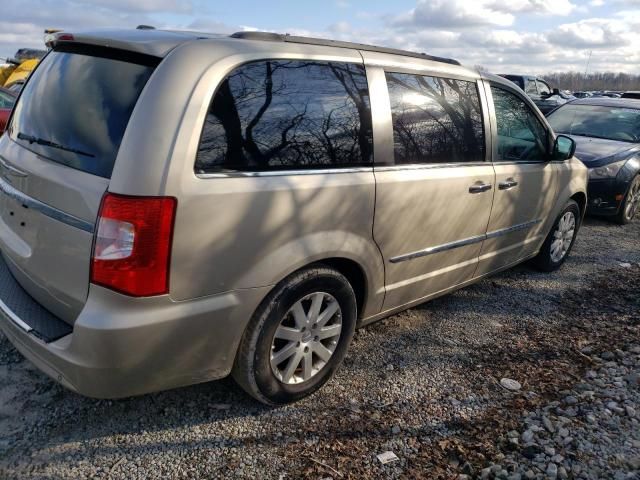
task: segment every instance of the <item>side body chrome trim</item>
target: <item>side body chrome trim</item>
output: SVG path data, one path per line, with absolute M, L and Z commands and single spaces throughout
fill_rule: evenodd
M 196 173 L 196 177 L 201 179 L 216 178 L 231 178 L 254 177 L 294 176 L 295 175 L 316 175 L 333 174 L 350 173 L 373 172 L 373 166 L 365 167 L 353 167 L 337 168 L 315 169 L 302 169 L 263 171 L 238 171 L 214 173 Z
M 378 172 L 411 170 L 451 168 L 480 167 L 490 164 L 501 165 L 535 164 L 548 163 L 564 163 L 564 161 L 552 161 L 548 162 L 532 161 L 524 161 L 512 162 L 502 161 L 498 162 L 481 161 L 477 162 L 444 163 L 422 164 L 410 164 L 388 165 L 379 163 L 366 167 L 329 168 L 325 169 L 301 169 L 265 171 L 237 171 L 214 173 L 195 173 L 196 177 L 203 179 L 212 178 L 262 177 L 305 175 L 333 174 L 348 173 L 369 172 L 374 171 Z
M 411 164 L 387 165 L 374 165 L 374 171 L 378 172 L 389 171 L 415 170 L 430 169 L 454 168 L 475 167 L 481 167 L 491 165 L 491 162 L 482 161 L 478 162 L 456 163 Z
M 87 232 L 93 234 L 95 228 L 94 224 L 78 218 L 33 198 L 20 191 L 0 177 L 0 191 L 10 197 L 24 205 L 37 211 L 49 217 L 71 226 Z
M 534 164 L 547 163 L 565 163 L 562 161 L 538 162 L 540 161 L 498 162 L 481 161 L 483 162 L 418 164 L 405 164 L 395 165 L 373 164 L 373 166 L 363 167 L 330 168 L 324 169 L 303 169 L 264 171 L 237 171 L 214 173 L 195 173 L 196 177 L 201 179 L 216 178 L 268 177 L 281 176 L 314 175 L 327 174 L 355 173 L 368 172 L 374 171 L 378 172 L 429 169 L 479 167 L 485 166 L 489 164 L 502 165 Z
M 542 218 L 516 225 L 510 227 L 486 233 L 486 234 L 476 236 L 421 250 L 397 256 L 390 259 L 390 263 L 396 263 L 426 256 L 482 242 L 488 239 L 500 237 L 515 232 L 528 229 L 542 222 Z
M 515 225 L 502 229 L 486 233 L 486 239 L 496 238 L 502 236 L 515 232 L 528 229 L 542 222 L 542 219 L 538 219 L 531 221 L 520 224 Z
M 1 299 L 0 301 L 0 311 L 5 315 L 12 321 L 22 329 L 26 332 L 31 332 L 33 329 L 18 317 Z
M 390 259 L 390 263 L 396 263 L 413 259 L 462 247 L 485 241 L 486 235 L 479 235 L 437 246 L 428 248 L 414 252 L 397 256 Z

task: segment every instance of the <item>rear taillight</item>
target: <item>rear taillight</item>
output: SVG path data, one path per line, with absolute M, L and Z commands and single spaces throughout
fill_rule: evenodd
M 91 282 L 133 296 L 151 296 L 165 294 L 169 292 L 169 269 L 174 220 L 177 202 L 173 197 L 145 197 L 125 196 L 108 193 L 103 198 L 100 210 L 91 267 Z

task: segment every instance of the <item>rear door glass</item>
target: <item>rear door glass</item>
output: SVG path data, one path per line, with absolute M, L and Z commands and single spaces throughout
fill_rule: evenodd
M 133 109 L 142 90 L 153 71 L 152 61 L 146 61 L 142 64 L 104 56 L 96 56 L 84 53 L 53 51 L 44 59 L 29 79 L 16 106 L 10 129 L 11 137 L 21 145 L 50 160 L 98 176 L 109 178 L 125 131 Z
M 394 156 L 396 164 L 447 163 L 476 162 L 484 161 L 485 151 L 485 143 L 482 111 L 476 82 L 404 73 L 386 72 L 386 76 L 390 100 L 394 138 Z

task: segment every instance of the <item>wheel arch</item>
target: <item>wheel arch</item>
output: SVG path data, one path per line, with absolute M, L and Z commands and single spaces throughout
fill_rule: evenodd
M 344 232 L 321 232 L 308 235 L 282 245 L 278 249 L 263 257 L 238 282 L 239 288 L 250 288 L 258 285 L 274 287 L 292 274 L 314 265 L 321 264 L 334 268 L 349 280 L 357 296 L 360 318 L 377 314 L 381 310 L 384 297 L 384 264 L 380 252 L 372 241 L 364 237 Z
M 363 313 L 372 294 L 370 290 L 372 288 L 373 280 L 369 278 L 365 269 L 357 260 L 343 256 L 328 256 L 328 257 L 313 260 L 290 271 L 285 275 L 266 292 L 259 305 L 262 305 L 269 295 L 281 282 L 303 270 L 319 266 L 323 266 L 335 270 L 344 276 L 353 288 L 356 298 L 356 302 L 358 310 L 358 319 L 363 318 Z
M 315 265 L 324 265 L 337 271 L 343 275 L 350 283 L 354 291 L 356 298 L 356 302 L 358 310 L 358 319 L 362 318 L 362 314 L 366 303 L 369 288 L 366 274 L 362 266 L 357 262 L 351 259 L 342 257 L 331 257 L 315 262 Z M 308 268 L 312 264 L 302 268 Z
M 587 202 L 587 197 L 586 193 L 582 192 L 576 192 L 569 198 L 575 201 L 578 205 L 580 209 L 580 213 L 582 218 L 584 218 L 585 212 L 586 214 Z

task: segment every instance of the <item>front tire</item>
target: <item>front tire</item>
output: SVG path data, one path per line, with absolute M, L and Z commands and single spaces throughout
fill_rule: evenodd
M 617 215 L 616 218 L 617 223 L 624 225 L 631 223 L 640 209 L 640 173 L 632 181 L 628 191 Z
M 342 362 L 354 333 L 357 316 L 357 305 L 354 291 L 345 277 L 335 270 L 322 266 L 317 266 L 296 272 L 276 286 L 258 308 L 244 334 L 236 358 L 232 374 L 237 383 L 250 395 L 262 403 L 276 405 L 291 403 L 310 395 L 323 386 L 334 374 Z
M 558 217 L 551 231 L 545 240 L 538 255 L 532 260 L 533 264 L 540 270 L 546 272 L 551 272 L 559 269 L 566 260 L 569 255 L 574 243 L 580 225 L 581 213 L 577 202 L 570 200 L 566 205 Z

